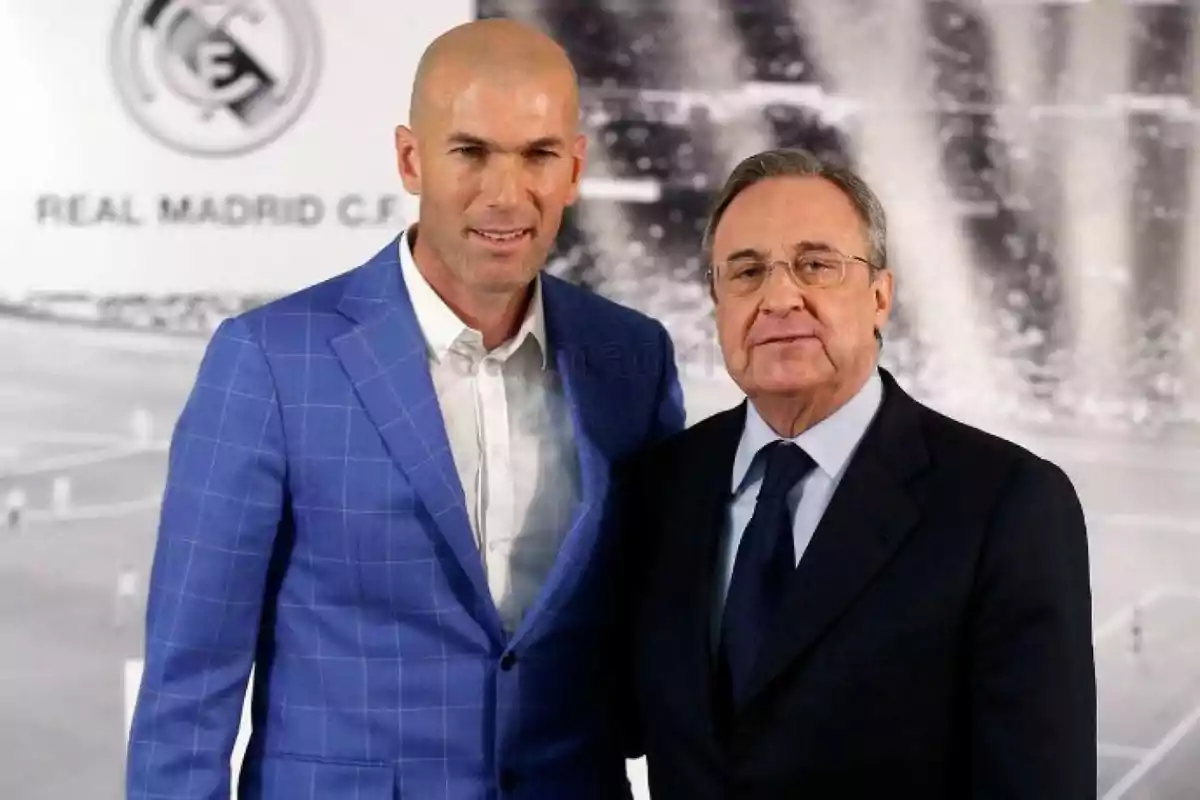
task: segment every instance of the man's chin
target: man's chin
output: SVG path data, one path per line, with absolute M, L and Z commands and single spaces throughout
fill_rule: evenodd
M 803 398 L 813 395 L 818 392 L 824 383 L 815 381 L 785 380 L 767 380 L 756 383 L 757 395 L 762 395 L 782 398 L 786 397 Z
M 490 275 L 500 277 L 507 275 L 520 275 L 529 277 L 537 273 L 545 261 L 545 255 L 532 247 L 525 247 L 509 252 L 499 252 L 473 247 L 468 251 L 468 261 L 479 275 Z
M 526 289 L 536 277 L 539 270 L 531 265 L 523 263 L 501 264 L 478 264 L 473 276 L 475 286 L 479 289 L 490 294 L 511 294 Z
M 833 377 L 832 371 L 828 363 L 817 364 L 810 358 L 792 358 L 780 359 L 755 359 L 760 362 L 753 365 L 754 381 L 761 390 L 774 393 L 792 393 L 809 391 L 829 383 Z

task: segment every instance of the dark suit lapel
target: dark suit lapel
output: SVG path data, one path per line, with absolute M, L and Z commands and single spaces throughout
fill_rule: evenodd
M 670 618 L 660 620 L 653 630 L 662 633 L 661 658 L 670 662 L 662 668 L 665 674 L 674 674 L 678 690 L 715 734 L 715 645 L 712 628 L 716 599 L 718 555 L 731 494 L 732 464 L 745 419 L 745 402 L 713 417 L 693 428 L 691 446 L 679 466 L 681 478 L 659 476 L 671 490 L 661 495 L 663 520 L 666 529 L 653 580 L 666 583 L 654 596 L 665 599 L 658 611 Z
M 918 422 L 916 404 L 883 372 L 885 391 L 883 404 L 847 469 L 781 601 L 780 612 L 749 680 L 744 702 L 749 702 L 788 666 L 804 656 L 835 621 L 866 588 L 900 546 L 918 519 L 918 507 L 905 486 L 927 462 L 927 453 Z
M 368 416 L 377 427 L 393 459 L 405 473 L 423 506 L 427 509 L 475 595 L 463 603 L 496 636 L 502 635 L 501 621 L 493 603 L 465 505 L 464 497 L 427 361 L 426 342 L 418 326 L 400 271 L 396 242 L 391 243 L 353 276 L 338 310 L 357 324 L 348 332 L 333 339 L 331 345 L 350 378 Z

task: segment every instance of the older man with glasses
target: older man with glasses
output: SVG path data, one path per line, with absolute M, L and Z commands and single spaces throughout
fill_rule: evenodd
M 878 363 L 881 334 L 892 308 L 894 277 L 887 263 L 885 214 L 878 200 L 861 178 L 800 151 L 779 150 L 751 156 L 734 170 L 716 204 L 703 240 L 723 357 L 747 400 L 680 433 L 627 466 L 623 478 L 623 533 L 638 552 L 652 552 L 635 577 L 631 674 L 637 701 L 637 751 L 646 753 L 655 800 L 726 798 L 1046 798 L 1080 800 L 1096 796 L 1096 713 L 1087 535 L 1076 491 L 1061 469 L 1017 446 L 942 416 L 912 399 Z

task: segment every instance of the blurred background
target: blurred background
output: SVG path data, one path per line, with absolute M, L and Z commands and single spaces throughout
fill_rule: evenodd
M 379 0 L 126 0 L 0 0 L 0 71 L 6 110 L 0 137 L 0 736 L 0 797 L 25 799 L 120 798 L 126 729 L 140 673 L 145 592 L 169 437 L 207 337 L 223 317 L 351 268 L 384 246 L 416 213 L 395 175 L 390 132 L 406 118 L 409 84 L 422 47 L 444 29 L 475 16 L 523 18 L 555 35 L 571 54 L 583 79 L 583 119 L 592 141 L 582 200 L 569 214 L 548 270 L 662 319 L 676 340 L 691 423 L 740 400 L 721 363 L 698 255 L 703 217 L 715 189 L 738 159 L 766 147 L 798 144 L 857 168 L 879 193 L 889 214 L 899 313 L 885 333 L 884 363 L 918 398 L 947 413 L 1015 440 L 1065 466 L 1081 493 L 1089 522 L 1095 603 L 1102 798 L 1200 798 L 1200 102 L 1200 4 L 1160 0 L 451 0 L 417 5 Z M 204 63 L 184 63 L 147 21 L 160 13 L 203 33 L 214 49 L 258 66 L 221 90 Z

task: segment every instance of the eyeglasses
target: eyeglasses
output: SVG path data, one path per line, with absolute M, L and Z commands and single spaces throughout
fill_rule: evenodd
M 873 274 L 882 268 L 861 257 L 849 256 L 833 250 L 821 250 L 802 253 L 790 261 L 773 261 L 751 257 L 735 258 L 713 266 L 708 275 L 722 291 L 735 296 L 745 296 L 758 291 L 766 282 L 772 270 L 778 265 L 783 266 L 788 276 L 800 287 L 825 288 L 838 286 L 844 282 L 848 264 L 856 261 L 865 264 Z

